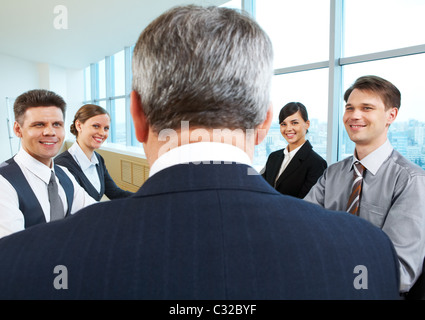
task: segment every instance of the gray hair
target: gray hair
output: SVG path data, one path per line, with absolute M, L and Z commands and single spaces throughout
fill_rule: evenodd
M 270 102 L 270 90 L 273 71 L 273 51 L 270 39 L 255 21 L 246 14 L 235 10 L 221 7 L 190 6 L 176 7 L 164 13 L 147 26 L 138 39 L 133 53 L 133 89 L 140 95 L 144 112 L 150 125 L 157 133 L 164 129 L 178 129 L 182 121 L 189 121 L 190 125 L 208 128 L 253 129 L 264 121 Z

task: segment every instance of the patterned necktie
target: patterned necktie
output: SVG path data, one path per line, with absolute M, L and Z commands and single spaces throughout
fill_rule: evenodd
M 363 177 L 364 166 L 359 162 L 358 161 L 354 163 L 353 170 L 353 176 L 352 192 L 349 198 L 346 211 L 350 213 L 355 215 L 359 215 L 359 204 L 360 200 L 361 192 Z
M 54 172 L 52 170 L 50 180 L 48 186 L 48 196 L 50 204 L 50 221 L 58 220 L 63 218 L 64 216 L 64 209 L 63 204 L 59 196 L 58 191 L 58 186 L 56 181 Z

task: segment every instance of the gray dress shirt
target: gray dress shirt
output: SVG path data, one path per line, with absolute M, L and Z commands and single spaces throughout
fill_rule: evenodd
M 388 140 L 383 145 L 360 161 L 366 169 L 364 174 L 359 216 L 369 221 L 384 231 L 392 241 L 397 252 L 400 264 L 400 292 L 408 292 L 421 273 L 425 254 L 425 171 L 415 164 L 404 158 L 400 153 L 394 150 Z M 353 163 L 357 160 L 353 155 L 328 167 L 304 199 L 310 202 L 318 204 L 327 209 L 345 211 L 348 199 L 351 192 Z

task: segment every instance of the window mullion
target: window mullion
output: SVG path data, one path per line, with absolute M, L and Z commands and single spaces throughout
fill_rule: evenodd
M 329 70 L 328 115 L 327 140 L 327 160 L 328 164 L 338 161 L 338 147 L 340 131 L 339 127 L 342 89 L 342 68 L 339 62 L 342 55 L 343 47 L 343 1 L 337 0 L 331 0 L 330 7 L 330 24 L 329 59 Z
M 111 119 L 111 129 L 109 132 L 108 141 L 113 142 L 115 142 L 116 138 L 116 125 L 114 119 L 116 119 L 115 115 L 115 111 L 114 104 L 115 106 L 115 101 L 112 102 L 111 98 L 113 93 L 112 85 L 113 77 L 112 65 L 113 63 L 113 57 L 109 56 L 105 56 L 105 78 L 106 84 L 105 82 L 106 100 L 106 109 L 110 115 Z
M 125 113 L 126 111 L 125 119 L 126 145 L 130 146 L 135 144 L 135 136 L 132 129 L 132 120 L 130 112 L 130 94 L 132 89 L 131 80 L 131 47 L 125 47 L 124 52 L 125 84 Z

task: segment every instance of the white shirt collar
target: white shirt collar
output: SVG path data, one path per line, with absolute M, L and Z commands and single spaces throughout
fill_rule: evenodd
M 374 175 L 375 175 L 381 166 L 388 157 L 389 157 L 393 150 L 393 148 L 391 144 L 388 139 L 387 139 L 385 143 L 375 150 L 369 154 L 359 162 L 370 172 Z M 356 156 L 354 153 L 353 160 L 353 164 L 355 161 L 359 161 L 356 157 Z
M 283 150 L 285 157 L 289 155 L 292 158 L 303 145 L 305 142 L 304 143 L 295 149 L 289 152 L 287 147 Z
M 14 158 L 15 161 L 20 163 L 32 173 L 43 181 L 48 184 L 50 180 L 52 170 L 54 171 L 53 160 L 52 161 L 52 168 L 50 168 L 41 162 L 37 160 L 29 154 L 22 148 L 18 152 Z
M 239 148 L 229 144 L 213 142 L 199 142 L 187 144 L 174 148 L 160 156 L 153 164 L 150 169 L 150 176 L 166 168 L 179 164 L 190 163 L 200 163 L 203 161 L 216 161 L 235 162 L 245 164 L 251 166 L 251 160 L 245 152 Z
M 75 142 L 68 150 L 68 151 L 79 165 L 83 171 L 90 167 L 90 166 L 98 164 L 98 160 L 94 152 L 93 153 L 91 159 L 89 160 L 77 142 Z

